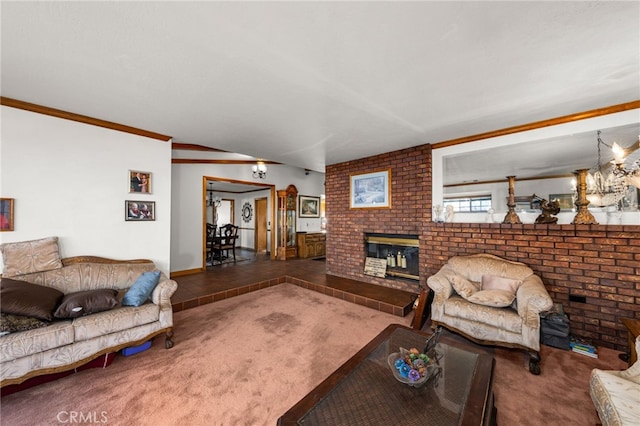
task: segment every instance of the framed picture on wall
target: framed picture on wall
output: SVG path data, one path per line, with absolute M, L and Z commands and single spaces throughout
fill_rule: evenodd
M 125 203 L 125 221 L 155 221 L 155 202 L 146 201 L 142 201 L 127 200 Z
M 350 176 L 350 208 L 366 208 L 370 209 L 383 208 L 391 208 L 391 169 L 387 170 L 363 174 L 355 174 Z
M 151 193 L 151 185 L 152 173 L 150 172 L 139 171 L 133 170 L 129 170 L 129 193 Z
M 0 198 L 0 232 L 5 231 L 14 231 L 14 198 Z
M 299 207 L 298 212 L 300 218 L 320 218 L 320 197 L 317 197 L 301 195 L 299 197 Z

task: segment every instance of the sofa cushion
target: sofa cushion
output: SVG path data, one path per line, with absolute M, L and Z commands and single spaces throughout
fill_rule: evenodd
M 90 290 L 82 291 L 66 294 L 53 315 L 57 318 L 74 318 L 109 310 L 117 306 L 119 302 L 117 298 L 118 291 L 113 289 L 100 289 L 96 290 Z
M 138 307 L 123 306 L 107 311 L 91 315 L 74 318 L 73 323 L 76 341 L 81 341 L 108 334 L 130 329 L 138 326 L 158 321 L 160 309 L 158 305 L 151 303 L 146 303 Z M 126 335 L 122 338 L 126 341 Z
M 523 282 L 522 280 L 514 279 L 503 277 L 491 275 L 483 275 L 482 277 L 481 290 L 503 290 L 511 292 L 515 295 L 518 289 Z
M 127 306 L 139 306 L 148 300 L 154 289 L 158 284 L 160 277 L 160 271 L 156 271 L 146 272 L 142 273 L 125 295 L 122 301 L 122 305 Z
M 49 321 L 53 320 L 53 313 L 64 294 L 56 289 L 27 282 L 15 280 L 8 278 L 0 278 L 0 311 L 6 313 L 31 317 Z
M 54 322 L 45 327 L 5 335 L 0 338 L 0 363 L 2 363 L 48 350 L 73 343 L 74 341 L 74 331 L 71 321 Z
M 46 326 L 51 323 L 36 318 L 24 316 L 8 314 L 6 313 L 0 313 L 0 335 L 16 332 L 29 330 Z
M 468 298 L 476 292 L 480 290 L 480 285 L 468 280 L 460 275 L 452 275 L 449 279 L 453 287 L 458 294 L 462 297 L 468 300 Z
M 510 308 L 498 308 L 482 305 L 472 303 L 457 296 L 452 296 L 444 303 L 444 315 L 486 325 L 496 329 L 504 330 L 518 334 L 522 333 L 522 318 L 518 315 L 516 311 Z
M 8 277 L 57 269 L 62 268 L 63 265 L 59 253 L 58 237 L 48 237 L 43 239 L 20 242 L 6 243 L 0 245 L 0 253 L 2 253 L 4 266 L 3 276 Z
M 467 299 L 471 302 L 477 304 L 494 307 L 504 307 L 511 306 L 515 299 L 516 294 L 509 291 L 501 290 L 482 290 L 477 292 L 476 292 Z
M 534 272 L 523 263 L 510 261 L 498 257 L 493 255 L 483 253 L 466 256 L 454 256 L 449 259 L 447 263 L 453 270 L 454 272 L 463 276 L 472 281 L 480 282 L 484 274 L 524 280 Z

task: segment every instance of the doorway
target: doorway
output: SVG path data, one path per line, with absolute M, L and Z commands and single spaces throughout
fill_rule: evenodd
M 252 245 L 255 253 L 268 254 L 271 260 L 275 259 L 275 238 L 270 238 L 271 226 L 275 219 L 276 199 L 275 185 L 213 177 L 203 175 L 203 190 L 202 194 L 203 206 L 202 239 L 203 254 L 202 269 L 206 271 L 207 263 L 207 224 L 211 224 L 216 219 L 211 206 L 212 200 L 218 200 L 222 203 L 228 203 L 228 218 L 222 211 L 218 211 L 217 224 L 219 226 L 229 223 L 243 224 L 246 220 L 240 216 L 243 212 L 234 208 L 236 200 L 241 207 L 244 199 L 253 198 L 255 215 L 253 223 L 248 227 L 240 227 L 240 245 L 244 239 L 245 248 Z M 256 193 L 254 198 L 251 193 Z
M 256 254 L 268 253 L 268 222 L 267 218 L 268 216 L 267 197 L 263 198 L 259 198 L 255 199 L 255 243 L 254 245 Z

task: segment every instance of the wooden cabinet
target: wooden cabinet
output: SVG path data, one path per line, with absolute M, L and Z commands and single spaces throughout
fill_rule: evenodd
M 311 233 L 301 232 L 297 234 L 297 239 L 298 253 L 300 258 L 309 258 L 325 256 L 326 252 L 326 233 Z

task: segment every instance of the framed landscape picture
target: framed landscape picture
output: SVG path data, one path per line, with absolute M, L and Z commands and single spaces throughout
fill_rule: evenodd
M 389 168 L 388 170 L 381 171 L 363 174 L 355 174 L 350 176 L 350 208 L 366 208 L 370 209 L 385 208 L 391 208 L 391 172 Z
M 125 221 L 155 221 L 155 202 L 145 201 L 140 201 L 127 200 L 125 203 Z
M 317 197 L 301 195 L 299 197 L 299 218 L 320 218 L 320 197 Z
M 152 173 L 150 172 L 139 171 L 133 170 L 129 170 L 129 193 L 151 193 L 151 183 Z
M 14 231 L 14 198 L 0 198 L 0 231 Z

